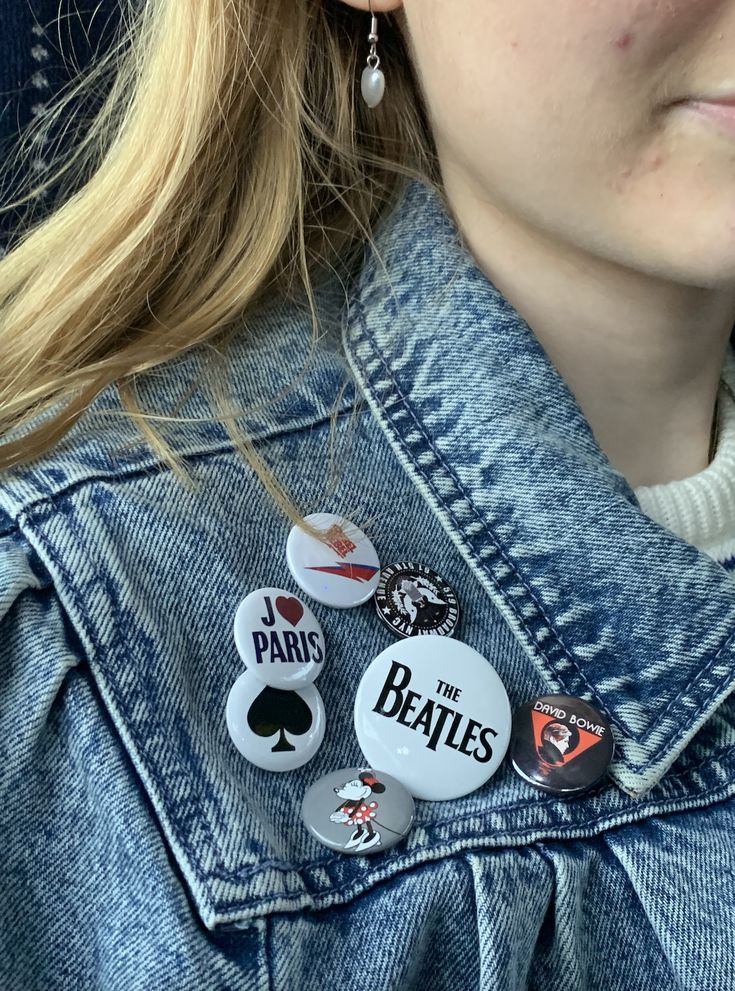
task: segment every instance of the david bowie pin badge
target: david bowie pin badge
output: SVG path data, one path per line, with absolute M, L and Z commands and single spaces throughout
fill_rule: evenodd
M 459 619 L 459 604 L 453 589 L 437 572 L 423 564 L 411 562 L 399 562 L 382 568 L 374 597 L 377 612 L 384 624 L 397 636 L 437 635 L 450 636 L 455 632 Z
M 308 830 L 324 845 L 339 852 L 355 855 L 380 852 L 394 846 L 406 836 L 413 823 L 415 808 L 412 796 L 395 778 L 385 772 L 367 767 L 360 768 L 348 767 L 330 772 L 312 784 L 305 794 L 302 803 L 302 818 Z
M 594 707 L 582 699 L 564 694 L 556 694 L 535 698 L 514 710 L 509 754 L 512 766 L 521 777 L 539 789 L 560 794 L 575 795 L 593 786 L 605 775 L 614 754 L 614 742 L 610 725 L 603 715 Z

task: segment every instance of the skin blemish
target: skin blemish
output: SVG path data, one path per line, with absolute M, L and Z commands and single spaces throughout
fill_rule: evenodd
M 615 192 L 621 194 L 626 192 L 633 172 L 631 167 L 620 172 L 612 181 L 611 185 Z
M 632 166 L 619 171 L 607 185 L 619 194 L 627 193 L 630 186 L 644 178 L 647 174 L 658 170 L 666 163 L 666 155 L 659 145 L 646 154 L 641 161 Z
M 633 36 L 632 32 L 627 32 L 615 39 L 614 46 L 621 50 L 627 50 L 630 46 L 633 40 Z

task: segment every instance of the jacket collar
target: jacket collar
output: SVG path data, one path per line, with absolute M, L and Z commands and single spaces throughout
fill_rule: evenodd
M 524 320 L 475 264 L 440 196 L 416 179 L 408 179 L 395 206 L 379 224 L 351 293 L 342 342 L 357 379 L 402 464 L 414 479 L 552 691 L 586 698 L 610 719 L 617 744 L 609 776 L 628 794 L 637 798 L 657 783 L 701 726 L 735 686 L 735 582 L 721 565 L 645 515 L 626 479 L 608 462 L 573 394 Z

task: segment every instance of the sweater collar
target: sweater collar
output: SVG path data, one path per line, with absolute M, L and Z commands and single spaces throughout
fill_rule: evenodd
M 398 456 L 552 691 L 587 698 L 608 716 L 617 744 L 609 775 L 624 792 L 637 798 L 658 782 L 701 726 L 735 687 L 735 582 L 717 562 L 644 514 L 630 485 L 601 450 L 576 399 L 525 321 L 475 264 L 442 198 L 416 178 L 403 184 L 399 199 L 378 225 L 351 293 L 343 337 L 346 353 L 361 388 Z
M 733 485 L 735 473 L 735 353 L 730 345 L 726 350 L 719 395 L 720 405 L 719 428 L 715 453 L 712 462 L 699 472 L 684 478 L 648 486 L 636 487 L 635 494 L 642 509 L 646 514 L 713 557 L 729 570 L 735 570 L 735 492 Z

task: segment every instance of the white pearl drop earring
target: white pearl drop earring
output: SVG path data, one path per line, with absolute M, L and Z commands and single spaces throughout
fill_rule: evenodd
M 385 86 L 385 80 L 383 72 L 379 69 L 380 59 L 376 53 L 376 44 L 378 40 L 377 27 L 377 18 L 372 11 L 371 0 L 369 0 L 369 5 L 371 20 L 370 32 L 368 38 L 370 45 L 370 52 L 367 58 L 367 64 L 362 73 L 361 82 L 361 92 L 364 101 L 369 108 L 377 106 L 383 98 Z

